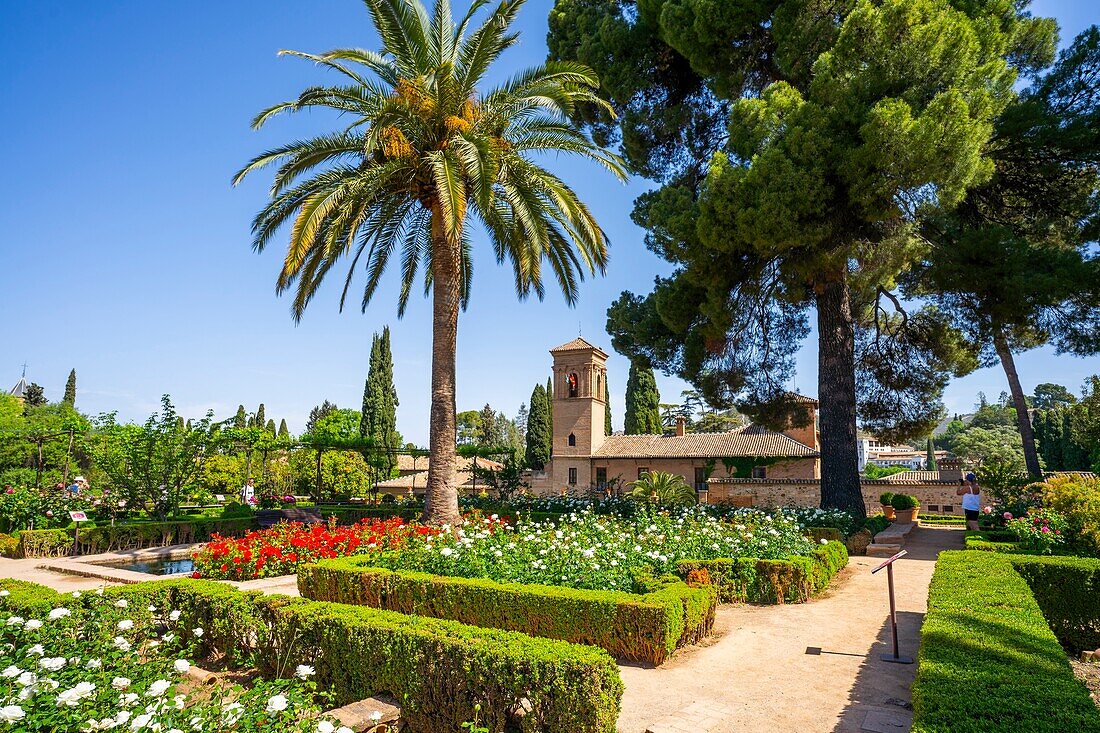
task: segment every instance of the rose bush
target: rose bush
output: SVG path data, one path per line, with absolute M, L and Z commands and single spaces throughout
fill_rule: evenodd
M 1050 554 L 1053 549 L 1066 544 L 1067 523 L 1065 516 L 1058 512 L 1050 509 L 1037 509 L 1032 511 L 1026 516 L 1007 520 L 1007 529 L 1011 532 L 1030 550 L 1039 554 Z

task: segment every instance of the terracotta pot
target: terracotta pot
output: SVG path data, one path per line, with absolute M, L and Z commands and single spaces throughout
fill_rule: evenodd
M 887 504 L 881 505 L 883 513 L 885 517 L 888 521 L 894 521 L 896 517 L 895 510 L 892 506 Z
M 919 510 L 919 506 L 911 509 L 895 509 L 897 523 L 902 524 L 910 524 L 916 521 Z

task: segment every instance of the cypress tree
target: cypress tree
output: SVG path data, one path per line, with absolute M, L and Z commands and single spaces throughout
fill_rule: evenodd
M 389 330 L 387 326 L 379 337 L 376 333 L 373 339 L 367 378 L 365 383 L 360 428 L 360 435 L 373 441 L 379 457 L 378 464 L 388 475 L 396 464 L 396 451 L 401 447 L 396 428 L 396 409 L 399 403 L 393 380 L 393 363 Z
M 604 424 L 605 436 L 608 436 L 612 434 L 612 422 L 610 410 L 610 398 L 609 387 L 605 378 L 604 382 L 605 390 L 604 398 L 605 402 L 605 417 Z
M 263 403 L 260 403 L 255 415 L 255 424 L 257 427 L 264 428 L 266 425 L 265 406 Z
M 289 431 L 285 419 L 281 419 L 278 430 L 278 434 L 277 434 L 279 438 L 289 438 Z
M 273 419 L 267 420 L 265 428 L 266 432 L 272 436 L 276 436 L 276 427 L 275 423 Z
M 526 451 L 525 460 L 528 467 L 535 470 L 542 470 L 549 461 L 552 454 L 552 438 L 550 406 L 546 391 L 541 384 L 537 384 L 532 392 L 528 414 L 526 437 Z
M 653 371 L 649 365 L 632 360 L 628 379 L 626 397 L 626 409 L 624 424 L 626 434 L 659 434 L 663 432 L 659 406 L 659 395 Z
M 234 418 L 234 427 L 240 430 L 248 426 L 248 418 L 243 405 L 239 405 L 239 406 Z
M 935 449 L 933 441 L 931 437 L 927 438 L 926 451 L 926 469 L 931 471 L 938 470 L 937 462 L 935 454 Z
M 76 374 L 75 369 L 71 370 L 67 380 L 62 401 L 70 406 L 74 406 L 76 397 Z
M 547 383 L 545 389 L 545 397 L 547 406 L 549 431 L 552 442 L 553 430 L 553 407 L 554 393 L 553 389 L 552 378 L 548 377 Z

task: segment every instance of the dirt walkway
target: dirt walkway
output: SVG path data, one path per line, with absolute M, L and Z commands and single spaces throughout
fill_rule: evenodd
M 618 727 L 619 733 L 675 733 L 731 733 L 735 731 L 771 731 L 815 733 L 907 731 L 912 717 L 907 708 L 915 666 L 886 663 L 878 658 L 891 647 L 885 571 L 872 576 L 869 570 L 882 561 L 878 558 L 854 557 L 825 596 L 807 604 L 776 606 L 726 606 L 719 609 L 715 633 L 708 644 L 684 650 L 659 669 L 620 668 L 626 688 Z M 942 549 L 962 549 L 962 530 L 921 527 L 912 534 L 905 547 L 911 555 L 897 562 L 895 569 L 901 654 L 915 656 L 936 555 Z

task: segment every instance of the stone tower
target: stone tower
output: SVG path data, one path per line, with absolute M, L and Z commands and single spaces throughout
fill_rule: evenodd
M 579 337 L 550 351 L 553 358 L 553 392 L 551 399 L 553 427 L 552 456 L 554 483 L 560 486 L 570 483 L 570 468 L 575 469 L 576 487 L 585 488 L 592 482 L 590 458 L 604 441 L 606 372 L 607 353 Z

